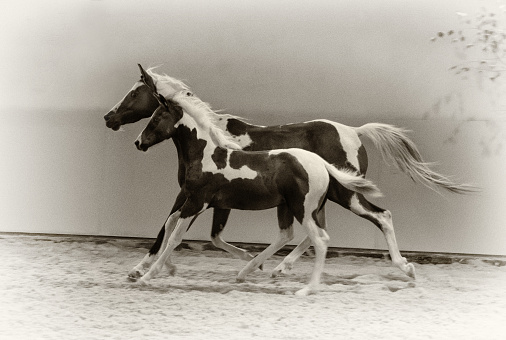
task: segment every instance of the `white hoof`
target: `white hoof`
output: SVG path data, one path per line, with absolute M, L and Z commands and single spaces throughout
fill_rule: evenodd
M 293 264 L 289 263 L 281 262 L 271 273 L 271 277 L 276 277 L 281 274 L 287 274 L 292 268 Z
M 165 264 L 164 266 L 166 271 L 167 271 L 170 276 L 175 276 L 177 271 L 177 267 L 175 265 L 171 264 Z
M 150 285 L 148 283 L 149 280 L 148 280 L 143 277 L 141 277 L 141 278 L 137 280 L 137 283 L 141 286 L 146 286 Z
M 140 269 L 133 268 L 128 274 L 128 279 L 132 281 L 137 281 L 137 279 L 141 278 L 144 274 L 144 272 Z
M 408 276 L 414 279 L 416 279 L 415 267 L 414 266 L 412 263 L 407 263 L 405 266 L 404 271 Z
M 314 289 L 308 286 L 305 287 L 301 289 L 296 292 L 295 293 L 296 296 L 307 296 L 315 293 Z

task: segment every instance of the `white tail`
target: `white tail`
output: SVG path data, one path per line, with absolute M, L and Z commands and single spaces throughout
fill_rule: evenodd
M 429 168 L 429 163 L 425 163 L 422 159 L 421 155 L 413 141 L 408 138 L 406 134 L 407 130 L 386 124 L 374 123 L 370 123 L 354 129 L 358 135 L 362 135 L 368 137 L 380 151 L 384 160 L 388 163 L 393 163 L 396 167 L 410 176 L 413 180 L 417 180 L 431 189 L 437 191 L 442 188 L 451 192 L 461 194 L 476 191 L 477 189 L 470 185 L 453 183 L 449 178 L 437 173 Z
M 339 169 L 329 163 L 325 161 L 325 165 L 327 170 L 331 176 L 335 178 L 339 183 L 349 190 L 357 192 L 365 195 L 369 195 L 375 197 L 383 196 L 378 188 L 370 181 L 361 176 L 357 175 L 357 173 L 350 170 L 344 169 Z

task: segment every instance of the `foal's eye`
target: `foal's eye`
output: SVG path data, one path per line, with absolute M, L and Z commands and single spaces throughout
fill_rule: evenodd
M 132 91 L 131 93 L 131 97 L 134 98 L 136 97 L 137 93 L 137 91 Z

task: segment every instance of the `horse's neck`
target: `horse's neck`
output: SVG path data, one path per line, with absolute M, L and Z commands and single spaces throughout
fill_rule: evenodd
M 260 128 L 264 128 L 263 126 L 255 125 L 247 123 L 239 119 L 235 118 L 228 118 L 224 120 L 224 123 L 220 123 L 219 127 L 228 132 L 232 135 L 235 136 L 239 136 L 243 135 L 251 130 Z

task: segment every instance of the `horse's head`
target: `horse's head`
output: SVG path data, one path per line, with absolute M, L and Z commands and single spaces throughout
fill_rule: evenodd
M 179 87 L 168 82 L 164 81 L 159 82 L 152 77 L 157 75 L 150 71 L 146 72 L 140 64 L 139 66 L 141 73 L 141 80 L 135 83 L 133 87 L 119 103 L 110 110 L 104 117 L 107 127 L 116 131 L 123 125 L 137 122 L 142 119 L 151 117 L 154 111 L 159 105 L 157 99 L 152 95 L 152 91 L 148 88 L 147 83 L 151 84 L 156 89 L 155 83 L 163 87 L 163 95 L 169 96 L 178 91 Z M 165 80 L 165 78 L 173 79 L 165 76 L 158 76 Z
M 145 85 L 150 90 L 150 95 L 157 100 L 158 106 L 152 116 L 148 124 L 141 133 L 135 142 L 136 147 L 140 150 L 147 151 L 152 146 L 172 137 L 177 127 L 177 124 L 183 116 L 183 110 L 181 107 L 171 100 L 167 100 L 161 95 L 157 93 L 155 85 L 144 79 Z

